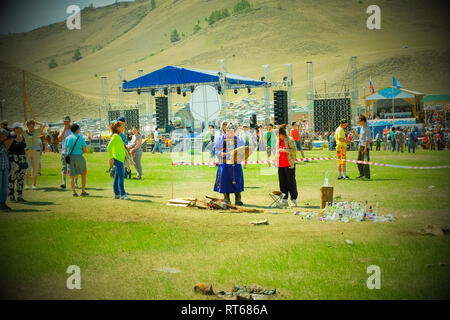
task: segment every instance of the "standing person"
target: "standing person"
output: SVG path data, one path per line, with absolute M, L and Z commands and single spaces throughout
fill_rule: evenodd
M 248 125 L 245 122 L 243 125 L 243 129 L 240 133 L 239 136 L 244 142 L 244 144 L 245 146 L 250 148 L 250 144 L 251 136 L 250 134 Z M 244 163 L 243 168 L 246 169 L 246 164 L 245 165 Z
M 395 143 L 397 147 L 397 152 L 403 152 L 403 133 L 400 127 L 397 127 L 397 129 L 395 135 Z
M 213 124 L 209 125 L 209 130 L 205 135 L 204 139 L 205 149 L 209 154 L 209 161 L 210 163 L 215 161 L 214 156 L 214 150 L 215 132 L 215 128 Z M 210 167 L 214 167 L 213 163 L 208 166 Z
M 66 163 L 66 159 L 65 142 L 66 138 L 73 134 L 72 133 L 71 129 L 70 131 L 71 125 L 71 120 L 69 116 L 67 116 L 63 119 L 64 125 L 64 127 L 60 129 L 58 136 L 58 141 L 61 142 L 61 162 L 62 168 L 61 172 L 62 176 L 62 184 L 59 186 L 64 189 L 66 188 L 66 177 L 68 170 L 68 164 Z
M 408 153 L 410 153 L 412 148 L 413 153 L 415 153 L 416 144 L 417 136 L 416 130 L 415 126 L 413 130 L 412 128 L 408 134 Z
M 346 119 L 342 119 L 340 122 L 340 126 L 336 129 L 335 134 L 336 147 L 338 162 L 338 180 L 344 179 L 349 181 L 349 178 L 346 173 L 346 158 L 347 144 L 352 142 L 346 138 L 344 129 L 347 127 L 348 123 Z
M 32 189 L 36 189 L 37 177 L 38 177 L 40 161 L 41 153 L 41 144 L 40 135 L 43 131 L 45 127 L 45 124 L 33 120 L 26 121 L 27 131 L 23 135 L 26 145 L 26 156 L 28 163 L 28 168 L 25 177 L 25 189 L 29 189 L 29 176 L 32 172 L 33 180 Z M 35 129 L 36 125 L 40 126 L 39 131 Z
M 383 131 L 383 150 L 386 151 L 388 146 L 388 133 L 387 133 Z
M 264 138 L 263 141 L 266 149 L 267 155 L 268 164 L 269 168 L 271 166 L 271 162 L 268 160 L 271 160 L 272 148 L 275 144 L 274 142 L 275 138 L 275 137 L 272 131 L 273 130 L 273 126 L 274 125 L 270 124 L 268 126 L 268 131 L 264 134 Z
M 282 202 L 284 206 L 288 206 L 288 196 L 290 195 L 292 206 L 295 207 L 297 206 L 297 199 L 298 195 L 296 179 L 295 174 L 295 161 L 297 150 L 295 140 L 288 136 L 284 128 L 280 128 L 278 134 L 279 132 L 278 150 L 277 154 L 275 158 L 275 162 L 278 168 L 278 174 L 280 190 L 285 196 Z
M 8 122 L 7 120 L 3 120 L 0 122 L 0 126 L 2 130 L 3 129 L 7 131 L 9 134 L 12 130 L 8 127 Z
M 298 127 L 296 122 L 292 122 L 292 130 L 290 131 L 290 135 L 293 139 L 297 150 L 300 151 L 301 154 L 303 159 L 305 159 L 305 156 L 301 145 L 300 138 L 300 131 Z M 307 160 L 304 161 L 307 162 Z
M 9 142 L 7 146 L 7 140 L 10 133 L 6 130 L 0 127 L 0 210 L 11 210 L 11 208 L 6 205 L 7 196 L 8 192 L 8 181 L 9 171 L 10 167 L 7 153 L 9 146 Z
M 64 147 L 67 155 L 69 156 L 70 160 L 68 164 L 68 170 L 70 177 L 71 186 L 74 197 L 79 197 L 75 190 L 75 178 L 79 175 L 81 175 L 82 185 L 82 189 L 81 196 L 88 196 L 89 194 L 85 191 L 87 167 L 85 157 L 84 159 L 83 154 L 87 153 L 87 145 L 84 139 L 80 134 L 80 127 L 76 124 L 72 124 L 70 129 L 72 133 L 65 141 Z
M 133 157 L 133 159 L 137 173 L 136 179 L 138 179 L 138 180 L 142 178 L 142 169 L 141 160 L 143 153 L 143 151 L 141 147 L 142 145 L 142 137 L 139 131 L 135 126 L 132 130 L 133 134 L 133 135 L 131 139 L 130 144 L 131 147 L 130 152 Z
M 380 131 L 378 131 L 378 132 L 375 139 L 376 141 L 376 151 L 380 151 L 381 149 L 381 142 Z
M 115 167 L 114 184 L 114 189 L 115 199 L 130 200 L 124 188 L 125 172 L 124 163 L 126 155 L 126 149 L 120 134 L 123 133 L 123 127 L 120 122 L 114 122 L 110 127 L 112 135 L 110 142 L 108 145 L 107 149 L 109 157 L 109 165 L 111 170 L 114 164 Z
M 161 154 L 163 153 L 162 150 L 160 143 L 159 129 L 157 128 L 155 128 L 154 135 L 154 140 L 155 144 L 153 150 L 152 149 L 152 154 L 154 154 L 157 149 Z
M 367 125 L 367 119 L 364 115 L 360 115 L 358 122 L 361 127 L 360 134 L 353 130 L 353 134 L 359 138 L 359 142 L 358 161 L 370 161 L 369 146 L 371 139 L 371 133 L 370 129 Z M 365 178 L 370 179 L 370 168 L 369 164 L 358 164 L 358 169 L 360 174 L 358 178 Z
M 390 139 L 392 148 L 392 152 L 394 152 L 396 147 L 395 134 L 395 132 L 396 130 L 394 126 L 392 126 L 391 131 L 389 134 L 390 134 Z
M 236 162 L 232 156 L 235 149 L 245 146 L 243 140 L 235 135 L 236 126 L 232 123 L 228 123 L 226 133 L 217 139 L 215 146 L 215 153 L 219 160 L 219 161 L 214 187 L 214 191 L 224 194 L 224 202 L 230 205 L 230 193 L 235 193 L 235 205 L 243 205 L 241 198 L 241 194 L 244 190 L 244 181 L 243 170 L 239 160 Z
M 26 170 L 28 166 L 26 155 L 26 145 L 25 140 L 23 136 L 24 126 L 20 123 L 17 122 L 13 124 L 12 129 L 13 131 L 11 135 L 12 137 L 11 144 L 9 148 L 8 157 L 10 165 L 9 179 L 8 192 L 9 197 L 11 201 L 15 201 L 15 188 L 17 192 L 17 202 L 26 202 L 23 198 L 23 189 Z

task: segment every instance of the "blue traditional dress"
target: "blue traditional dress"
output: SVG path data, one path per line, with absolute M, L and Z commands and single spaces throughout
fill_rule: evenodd
M 215 153 L 219 161 L 214 188 L 214 191 L 224 194 L 225 193 L 241 193 L 244 189 L 244 181 L 243 172 L 241 164 L 231 164 L 232 154 L 227 154 L 226 158 L 222 157 L 222 152 L 226 153 L 240 147 L 245 145 L 244 141 L 237 136 L 234 137 L 232 142 L 224 133 L 215 143 Z

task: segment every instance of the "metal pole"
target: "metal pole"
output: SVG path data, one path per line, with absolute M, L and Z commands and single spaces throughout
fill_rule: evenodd
M 265 88 L 265 104 L 264 102 L 265 108 L 265 118 L 266 124 L 269 124 L 270 122 L 270 90 L 269 85 L 267 85 Z M 264 68 L 265 72 L 265 81 L 268 83 L 270 82 L 270 69 L 269 65 L 263 65 L 262 67 Z
M 286 64 L 288 71 L 288 123 L 291 123 L 292 119 L 292 111 L 293 113 L 292 106 L 292 101 L 291 103 L 292 97 L 292 86 L 293 82 L 292 75 L 292 64 Z
M 119 84 L 118 88 L 119 92 L 119 103 L 121 111 L 123 111 L 124 107 L 124 97 L 122 89 L 123 80 L 123 76 L 124 68 L 119 68 Z

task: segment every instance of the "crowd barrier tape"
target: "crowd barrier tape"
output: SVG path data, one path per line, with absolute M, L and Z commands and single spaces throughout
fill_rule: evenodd
M 344 161 L 359 164 L 365 164 L 373 166 L 391 167 L 395 168 L 412 169 L 443 169 L 450 168 L 450 164 L 449 166 L 410 166 L 390 164 L 372 162 L 368 161 L 354 160 L 345 159 Z M 172 165 L 175 166 L 214 166 L 217 164 L 214 162 L 173 162 Z M 339 160 L 331 157 L 321 157 L 319 158 L 300 158 L 296 159 L 296 162 L 312 161 L 335 160 Z M 261 160 L 259 161 L 249 161 L 243 162 L 240 164 L 264 164 L 273 163 L 275 160 Z

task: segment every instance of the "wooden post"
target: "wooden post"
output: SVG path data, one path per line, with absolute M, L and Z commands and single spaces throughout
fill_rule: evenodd
M 325 208 L 327 202 L 333 202 L 333 187 L 331 186 L 321 186 L 320 190 L 321 192 L 321 209 Z
M 172 161 L 172 187 L 171 198 L 174 199 L 174 164 Z
M 26 104 L 26 100 L 25 83 L 25 72 L 26 71 L 22 70 L 22 75 L 23 83 L 22 87 L 23 91 L 23 99 L 24 115 L 24 121 L 27 121 L 27 117 Z

